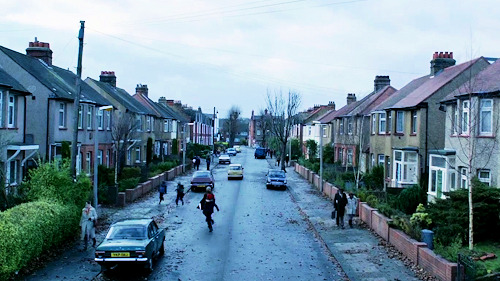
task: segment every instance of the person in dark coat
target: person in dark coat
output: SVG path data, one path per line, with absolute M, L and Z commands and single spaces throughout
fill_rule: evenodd
M 346 194 L 344 193 L 342 189 L 339 189 L 335 195 L 334 198 L 334 207 L 336 211 L 336 223 L 338 227 L 340 225 L 343 230 L 344 228 L 344 222 L 345 208 L 348 202 Z
M 168 193 L 167 192 L 167 185 L 166 181 L 163 181 L 158 188 L 159 194 L 159 200 L 160 198 L 159 204 L 161 204 L 161 203 L 164 199 L 164 194 Z
M 213 193 L 212 192 L 211 187 L 207 187 L 204 196 L 197 207 L 202 209 L 204 216 L 205 214 L 207 224 L 210 232 L 214 231 L 212 225 L 215 223 L 211 216 L 212 216 L 214 207 L 219 211 L 219 207 L 218 206 L 215 202 L 215 197 Z
M 185 193 L 184 192 L 184 186 L 180 183 L 182 182 L 178 182 L 176 190 L 177 192 L 177 196 L 175 201 L 177 206 L 178 204 L 179 199 L 182 203 L 183 206 L 184 204 L 183 198 Z
M 207 169 L 208 170 L 210 170 L 211 158 L 211 157 L 209 154 L 206 159 Z
M 202 159 L 198 156 L 196 156 L 195 160 L 196 168 L 198 171 L 200 166 L 201 160 Z

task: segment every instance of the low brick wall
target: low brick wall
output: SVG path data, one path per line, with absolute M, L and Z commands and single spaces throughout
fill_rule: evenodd
M 167 175 L 166 180 L 169 181 L 174 179 L 175 177 L 175 169 L 170 169 L 172 170 L 167 171 Z
M 376 210 L 377 209 L 370 207 L 367 203 L 363 203 L 361 204 L 360 213 L 360 217 L 371 229 L 372 227 L 372 212 Z
M 320 189 L 320 179 L 319 175 L 315 174 L 313 174 L 313 184 L 319 191 Z
M 419 247 L 427 247 L 426 243 L 419 242 L 411 238 L 402 231 L 390 228 L 389 240 L 391 244 L 395 246 L 399 251 L 403 253 L 414 262 L 418 264 Z
M 117 199 L 117 206 L 123 207 L 126 206 L 126 193 L 124 192 L 118 192 Z
M 448 261 L 443 258 L 438 256 L 431 250 L 426 247 L 420 247 L 418 255 L 418 264 L 428 272 L 435 276 L 439 279 L 444 281 L 451 280 L 455 280 L 457 272 L 457 263 L 452 263 Z
M 389 224 L 392 220 L 384 216 L 377 211 L 372 211 L 371 214 L 371 226 L 374 231 L 384 239 L 384 240 L 389 241 L 389 228 L 390 230 Z
M 150 180 L 152 183 L 153 187 L 158 187 L 160 184 L 160 177 L 159 175 L 155 175 L 157 176 L 152 176 L 154 177 L 150 178 Z
M 145 194 L 151 192 L 149 191 L 153 190 L 153 183 L 150 179 L 149 181 L 147 181 L 143 183 L 142 184 L 142 191 L 141 196 Z

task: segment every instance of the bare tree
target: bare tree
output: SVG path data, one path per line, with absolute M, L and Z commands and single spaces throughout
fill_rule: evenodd
M 127 112 L 118 114 L 112 127 L 112 137 L 115 144 L 116 157 L 115 170 L 115 184 L 117 181 L 117 176 L 121 171 L 125 164 L 125 156 L 129 145 L 132 144 L 133 139 L 137 134 L 137 130 L 140 125 L 137 121 L 136 117 L 137 116 Z
M 239 121 L 239 117 L 241 113 L 240 109 L 236 106 L 233 105 L 230 109 L 228 115 L 228 122 L 229 141 L 229 145 L 231 148 L 234 144 L 234 140 L 238 131 L 239 126 L 238 125 Z
M 285 97 L 281 91 L 271 94 L 268 90 L 267 95 L 267 107 L 272 118 L 271 129 L 272 135 L 276 138 L 280 145 L 281 169 L 285 170 L 285 165 L 286 145 L 292 128 L 292 124 L 296 123 L 295 120 L 301 100 L 300 93 L 289 91 L 287 96 Z

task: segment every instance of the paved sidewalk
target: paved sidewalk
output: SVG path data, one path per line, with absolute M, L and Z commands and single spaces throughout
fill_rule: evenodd
M 412 271 L 405 266 L 401 260 L 390 258 L 388 253 L 383 246 L 379 245 L 379 240 L 367 229 L 355 225 L 354 228 L 349 228 L 347 224 L 345 229 L 336 226 L 335 221 L 330 218 L 333 207 L 333 203 L 328 197 L 324 196 L 315 188 L 298 174 L 294 171 L 293 167 L 287 167 L 287 179 L 291 187 L 289 190 L 292 196 L 315 231 L 337 261 L 338 261 L 350 280 L 376 281 L 395 280 L 419 280 Z M 274 159 L 268 159 L 269 165 L 276 168 Z

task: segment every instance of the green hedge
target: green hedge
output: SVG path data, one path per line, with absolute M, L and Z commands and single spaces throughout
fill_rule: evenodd
M 5 280 L 25 266 L 34 258 L 51 249 L 66 240 L 74 236 L 79 225 L 80 213 L 78 208 L 70 205 L 63 205 L 41 201 L 22 204 L 0 213 L 0 279 Z

